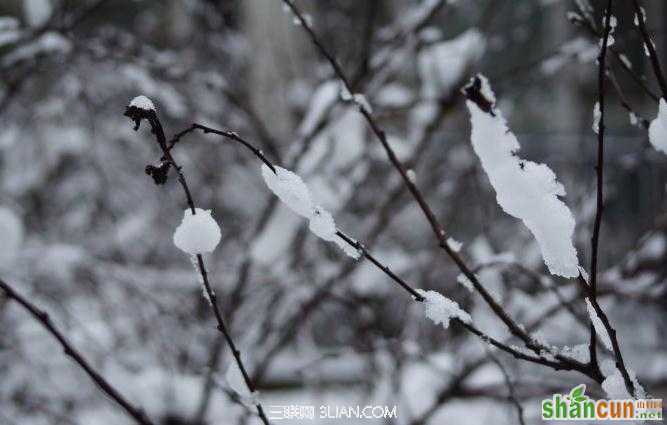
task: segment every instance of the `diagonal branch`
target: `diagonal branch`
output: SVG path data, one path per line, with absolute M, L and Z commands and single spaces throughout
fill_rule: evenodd
M 55 327 L 48 314 L 40 309 L 2 280 L 0 278 L 0 288 L 6 295 L 10 299 L 15 301 L 31 314 L 53 337 L 55 337 L 63 348 L 64 354 L 69 357 L 82 368 L 85 372 L 105 394 L 115 401 L 120 407 L 140 425 L 155 425 L 145 414 L 142 409 L 136 406 L 129 401 L 98 372 L 92 366 L 62 333 Z
M 633 4 L 636 12 L 636 22 L 640 33 L 644 41 L 644 45 L 648 51 L 653 70 L 660 86 L 664 98 L 667 98 L 667 81 L 663 72 L 662 71 L 659 59 L 653 42 L 647 29 L 645 21 L 645 13 L 638 0 L 633 0 Z
M 391 147 L 384 131 L 379 125 L 369 109 L 360 104 L 359 110 L 384 149 L 388 159 L 401 176 L 404 183 L 419 206 L 427 220 L 438 242 L 439 247 L 443 249 L 460 270 L 472 283 L 474 287 L 484 300 L 514 335 L 521 339 L 529 348 L 538 353 L 544 348 L 539 346 L 523 329 L 519 324 L 515 322 L 503 308 L 482 285 L 478 278 L 466 264 L 459 254 L 453 250 L 447 243 L 447 235 L 444 228 L 427 202 L 425 197 L 409 177 L 406 168 L 400 161 Z M 311 41 L 330 64 L 336 75 L 350 94 L 354 93 L 353 87 L 335 58 L 324 46 L 312 28 L 309 22 L 291 0 L 281 0 L 290 9 L 306 32 Z
M 576 370 L 590 377 L 596 381 L 600 381 L 600 375 L 588 365 L 559 354 L 550 356 L 544 354 L 550 352 L 547 348 L 542 346 L 531 338 L 524 329 L 516 325 L 527 337 L 527 346 L 537 354 L 537 356 L 527 354 L 491 337 L 473 325 L 457 320 L 464 328 L 481 339 L 518 359 L 542 365 L 557 370 Z M 171 149 L 185 135 L 196 130 L 201 130 L 205 133 L 216 134 L 241 144 L 249 150 L 275 172 L 275 168 L 261 152 L 237 133 L 229 130 L 218 130 L 195 123 L 186 129 L 177 133 L 168 145 L 169 149 L 164 150 L 167 155 Z M 392 272 L 390 268 L 382 263 L 367 250 L 363 244 L 351 238 L 338 229 L 336 234 L 351 246 L 356 249 L 375 266 L 411 295 L 416 302 L 424 302 L 424 297 L 413 289 L 411 285 Z M 287 325 L 283 340 L 288 340 L 292 335 L 297 324 L 304 320 L 300 313 Z M 305 315 L 312 311 L 317 301 L 317 296 L 312 301 L 301 308 L 301 314 Z M 325 284 L 324 291 L 328 290 L 329 284 Z M 257 370 L 255 376 L 262 375 Z M 471 270 L 470 275 L 475 276 Z M 280 349 L 281 345 L 274 348 Z
M 207 134 L 215 134 L 236 142 L 241 144 L 249 150 L 275 173 L 276 171 L 275 165 L 270 162 L 262 152 L 235 132 L 227 130 L 220 130 L 195 123 L 186 129 L 176 134 L 169 143 L 167 151 L 170 151 L 181 139 L 185 135 L 196 130 L 200 130 Z M 406 282 L 390 270 L 388 266 L 384 265 L 367 250 L 362 243 L 348 236 L 340 230 L 336 230 L 336 235 L 343 239 L 347 244 L 356 249 L 368 260 L 416 299 L 418 301 L 423 301 L 423 297 Z
M 659 101 L 659 96 L 655 94 L 649 86 L 646 77 L 638 73 L 638 71 L 632 68 L 630 64 L 626 61 L 623 54 L 622 54 L 613 46 L 608 45 L 607 49 L 612 53 L 619 64 L 626 73 L 650 98 L 657 102 Z M 581 5 L 577 2 L 580 14 L 580 18 L 570 20 L 575 24 L 580 25 L 591 34 L 594 38 L 601 40 L 604 34 L 598 29 L 596 24 L 592 17 L 582 9 Z
M 508 388 L 508 399 L 516 406 L 518 420 L 520 425 L 525 425 L 524 410 L 516 394 L 515 386 L 508 372 L 504 366 L 498 358 L 492 353 L 488 352 L 488 355 L 493 363 L 497 365 L 503 376 L 505 381 L 505 383 Z

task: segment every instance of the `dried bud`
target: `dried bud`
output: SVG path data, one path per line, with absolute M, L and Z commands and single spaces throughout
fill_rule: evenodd
M 145 169 L 146 174 L 152 177 L 156 185 L 160 185 L 165 184 L 168 178 L 168 174 L 170 167 L 170 162 L 163 161 L 157 166 L 147 165 Z

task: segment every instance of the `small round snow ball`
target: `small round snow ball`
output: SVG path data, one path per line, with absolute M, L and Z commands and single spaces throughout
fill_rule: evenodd
M 177 228 L 173 236 L 174 243 L 180 250 L 193 255 L 212 252 L 220 242 L 221 236 L 220 228 L 217 223 L 211 215 L 211 210 L 204 210 L 196 207 L 194 216 L 190 209 L 185 210 L 184 217 L 181 223 Z
M 135 107 L 143 110 L 150 111 L 154 111 L 155 107 L 152 101 L 147 97 L 143 95 L 140 95 L 131 100 L 129 107 Z

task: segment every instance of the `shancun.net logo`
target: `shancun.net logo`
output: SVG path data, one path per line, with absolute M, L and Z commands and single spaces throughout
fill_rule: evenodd
M 607 399 L 593 400 L 584 394 L 586 386 L 582 384 L 571 390 L 569 394 L 554 394 L 551 399 L 542 400 L 542 420 L 659 420 L 663 420 L 662 405 L 662 399 Z

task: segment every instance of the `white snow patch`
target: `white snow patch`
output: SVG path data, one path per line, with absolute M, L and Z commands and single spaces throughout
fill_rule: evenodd
M 658 116 L 651 122 L 649 129 L 649 140 L 655 149 L 667 154 L 667 103 L 664 98 L 661 98 L 659 104 Z
M 12 17 L 0 16 L 0 47 L 6 44 L 13 43 L 20 38 L 21 33 L 18 29 L 18 20 Z
M 561 353 L 562 354 L 573 359 L 582 363 L 585 363 L 589 361 L 589 348 L 588 344 L 579 344 L 573 347 L 566 346 L 562 348 Z
M 462 273 L 459 273 L 457 277 L 457 282 L 466 288 L 469 292 L 473 292 L 474 287 L 472 282 L 467 276 Z
M 562 184 L 558 182 L 554 173 L 547 165 L 521 159 L 517 155 L 520 145 L 514 134 L 509 130 L 501 112 L 494 107 L 494 116 L 481 110 L 474 102 L 467 100 L 467 104 L 471 117 L 472 130 L 471 139 L 474 149 L 497 195 L 497 202 L 505 212 L 522 220 L 535 237 L 540 247 L 544 261 L 552 274 L 571 278 L 579 276 L 577 252 L 572 243 L 575 221 L 570 209 L 558 198 L 565 195 L 565 190 Z M 483 82 L 482 91 L 487 98 L 494 99 L 491 89 L 486 79 L 480 76 Z
M 199 265 L 198 259 L 196 255 L 191 255 L 190 258 L 191 263 L 194 269 L 195 274 L 199 283 L 201 286 L 202 296 L 212 308 L 213 307 L 213 303 L 205 284 Z M 215 295 L 215 291 L 211 288 L 212 295 Z
M 545 75 L 550 76 L 554 75 L 570 59 L 575 59 L 580 63 L 586 63 L 591 61 L 597 57 L 599 50 L 598 46 L 584 37 L 577 37 L 562 45 L 555 54 L 543 61 L 541 65 L 541 70 Z
M 431 45 L 422 49 L 418 56 L 418 69 L 422 84 L 423 96 L 427 98 L 437 98 L 454 90 L 468 68 L 482 57 L 486 48 L 486 40 L 480 31 L 473 28 L 450 40 Z
M 309 224 L 309 229 L 318 237 L 326 241 L 333 241 L 336 237 L 336 226 L 332 215 L 327 211 L 321 207 L 318 206 L 314 208 Z
M 603 364 L 601 369 L 606 377 L 601 385 L 609 399 L 632 399 L 633 397 L 629 393 L 625 384 L 622 374 L 615 364 L 613 360 L 606 360 Z M 628 374 L 634 385 L 637 398 L 646 398 L 646 393 L 644 389 L 637 379 L 635 372 L 628 368 Z
M 601 118 L 601 111 L 599 102 L 596 102 L 593 109 L 593 123 L 592 128 L 594 132 L 594 133 L 598 134 L 599 132 L 599 126 Z
M 417 292 L 425 298 L 424 305 L 426 317 L 433 321 L 436 324 L 442 324 L 445 329 L 448 328 L 451 319 L 457 319 L 468 324 L 472 322 L 471 316 L 469 314 L 459 307 L 458 303 L 450 299 L 435 291 L 426 291 L 418 289 Z
M 355 259 L 359 258 L 361 253 L 336 234 L 337 230 L 332 214 L 322 207 L 314 205 L 308 187 L 297 174 L 278 166 L 274 166 L 276 174 L 264 163 L 261 169 L 264 180 L 271 191 L 290 209 L 297 214 L 309 220 L 309 230 L 318 237 L 329 242 L 333 242 L 343 250 L 345 254 Z
M 348 101 L 354 102 L 357 106 L 363 110 L 368 113 L 372 113 L 372 108 L 369 101 L 363 94 L 359 93 L 352 94 L 342 82 L 341 87 L 340 96 L 343 101 L 350 102 Z
M 619 58 L 622 63 L 629 69 L 632 69 L 632 64 L 631 62 L 625 54 L 619 54 Z
M 589 284 L 589 275 L 587 271 L 581 266 L 578 267 L 578 268 L 581 275 L 587 284 Z
M 278 166 L 274 166 L 276 171 L 275 173 L 264 163 L 261 169 L 262 175 L 266 184 L 273 193 L 289 208 L 297 214 L 306 218 L 310 218 L 313 210 L 313 204 L 309 189 L 300 177 L 296 174 L 288 170 Z
M 343 252 L 350 257 L 356 260 L 360 258 L 362 254 L 362 251 L 351 245 L 347 243 L 344 239 L 339 236 L 335 236 L 334 243 L 336 243 Z
M 7 53 L 2 57 L 1 62 L 3 65 L 8 67 L 22 60 L 29 60 L 38 55 L 43 54 L 68 53 L 72 48 L 72 42 L 60 33 L 51 31 L 45 33 L 38 37 L 32 42 L 16 48 Z
M 38 27 L 44 25 L 48 21 L 52 14 L 52 6 L 50 0 L 23 0 L 23 10 L 26 21 L 30 27 Z
M 637 116 L 634 112 L 629 112 L 629 121 L 632 126 L 637 126 L 639 122 L 639 120 Z
M 647 57 L 650 57 L 651 55 L 651 53 L 648 44 L 644 43 L 643 42 L 644 52 Z M 651 44 L 654 50 L 655 50 L 655 45 L 653 41 L 651 41 Z
M 460 252 L 461 249 L 463 245 L 462 243 L 451 237 L 449 237 L 446 242 L 447 242 L 448 246 L 455 252 Z
M 399 107 L 404 106 L 413 101 L 413 92 L 406 87 L 398 83 L 391 83 L 382 87 L 375 98 L 376 102 L 377 103 L 385 107 Z
M 642 20 L 645 24 L 646 20 L 646 16 L 645 9 L 642 7 L 640 7 L 640 9 L 642 16 Z M 633 22 L 635 26 L 639 26 L 639 17 L 637 13 L 635 13 L 634 16 Z
M 143 95 L 139 95 L 131 100 L 129 106 L 138 108 L 144 110 L 151 111 L 155 111 L 155 107 L 152 101 L 147 97 Z
M 10 31 L 17 30 L 19 27 L 19 22 L 16 18 L 9 16 L 0 16 L 0 32 L 3 31 Z
M 590 302 L 588 298 L 586 298 L 587 312 L 588 310 L 589 317 L 595 329 L 597 336 L 599 337 L 603 344 L 609 351 L 613 351 L 613 347 L 609 336 L 601 320 L 598 316 L 594 308 Z
M 189 208 L 185 210 L 183 219 L 181 223 L 176 229 L 173 236 L 173 242 L 178 248 L 187 253 L 193 255 L 211 252 L 216 248 L 221 238 L 221 233 L 220 228 L 211 214 L 211 210 L 204 210 L 196 207 L 194 216 Z
M 337 81 L 328 81 L 321 84 L 316 90 L 311 99 L 307 113 L 300 124 L 298 133 L 302 135 L 311 133 L 322 119 L 326 113 L 337 101 L 339 92 L 339 87 Z

